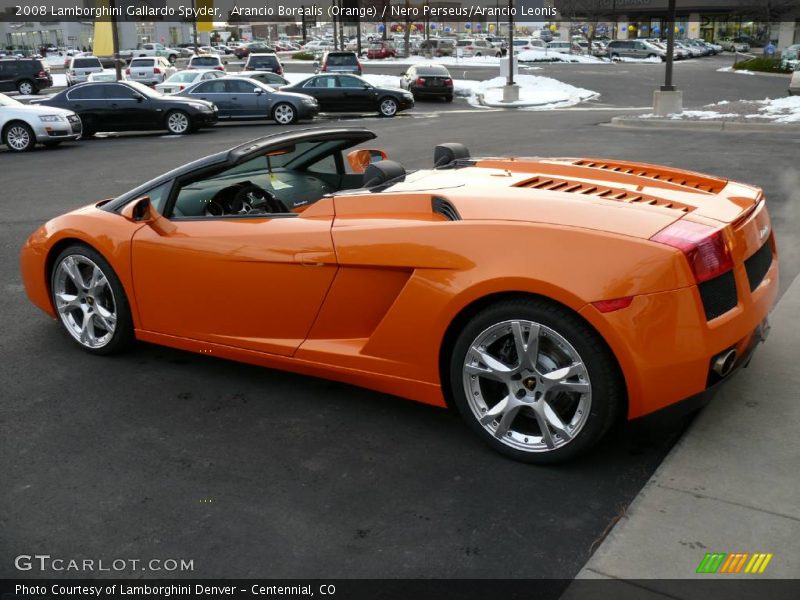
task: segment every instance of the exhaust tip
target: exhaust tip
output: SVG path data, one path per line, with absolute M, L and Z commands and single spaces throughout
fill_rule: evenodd
M 732 370 L 736 361 L 737 353 L 735 349 L 730 349 L 718 355 L 713 361 L 712 369 L 718 376 L 723 377 L 727 376 Z

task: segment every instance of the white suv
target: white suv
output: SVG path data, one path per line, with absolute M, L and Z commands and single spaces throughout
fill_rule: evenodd
M 148 85 L 155 85 L 161 83 L 178 71 L 167 59 L 160 57 L 146 57 L 144 58 L 133 58 L 126 69 L 126 76 L 129 81 L 136 81 Z
M 81 56 L 70 58 L 66 71 L 67 86 L 70 86 L 87 81 L 89 74 L 94 73 L 100 73 L 104 70 L 101 61 L 96 56 Z

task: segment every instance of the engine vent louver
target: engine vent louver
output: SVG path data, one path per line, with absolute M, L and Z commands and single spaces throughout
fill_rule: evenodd
M 644 204 L 674 209 L 684 212 L 690 212 L 694 208 L 684 204 L 622 189 L 596 185 L 550 177 L 542 177 L 538 176 L 515 185 L 518 187 L 595 196 L 610 200 L 628 203 Z
M 722 180 L 674 171 L 667 169 L 658 170 L 645 168 L 620 162 L 580 160 L 573 162 L 574 165 L 641 177 L 652 179 L 686 187 L 691 189 L 714 194 L 719 193 L 724 187 L 726 182 Z
M 446 199 L 438 197 L 434 197 L 432 200 L 432 213 L 440 215 L 451 221 L 457 221 L 461 220 L 461 216 L 452 204 Z

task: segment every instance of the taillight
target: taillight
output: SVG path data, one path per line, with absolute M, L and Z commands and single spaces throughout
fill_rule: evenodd
M 323 64 L 321 68 L 321 72 L 327 72 L 327 64 Z
M 706 225 L 684 220 L 679 220 L 654 235 L 650 240 L 674 247 L 682 251 L 686 257 L 697 283 L 701 283 L 717 277 L 733 268 L 733 260 L 722 230 Z
M 605 300 L 592 302 L 593 306 L 603 313 L 607 313 L 626 308 L 632 304 L 633 296 L 623 297 L 609 300 Z
M 417 78 L 415 82 L 415 85 L 419 85 L 420 86 L 424 85 L 426 80 L 423 78 Z
M 131 75 L 131 70 L 130 68 L 126 68 L 126 75 Z
M 160 68 L 156 67 L 153 69 L 153 73 L 156 74 L 161 74 L 161 72 Z
M 444 85 L 447 87 L 453 87 L 453 80 L 449 78 L 445 80 Z
M 281 75 L 283 74 L 283 70 L 282 67 L 278 67 L 276 71 L 276 74 Z
M 182 85 L 179 86 L 179 91 L 183 91 L 184 90 L 186 86 Z
M 213 68 L 215 69 L 214 70 L 224 71 L 224 67 L 222 66 L 217 66 Z
M 37 74 L 37 78 L 46 78 L 48 77 L 48 73 L 44 70 L 42 70 Z

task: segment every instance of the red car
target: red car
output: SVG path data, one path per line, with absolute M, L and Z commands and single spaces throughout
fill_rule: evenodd
M 390 43 L 383 41 L 371 43 L 368 49 L 367 56 L 368 59 L 382 59 L 391 58 L 396 56 L 396 51 Z

